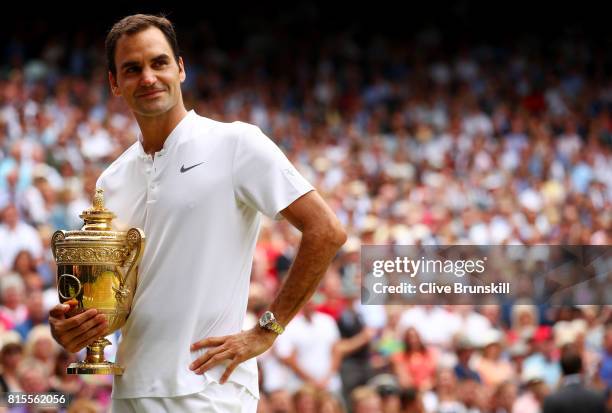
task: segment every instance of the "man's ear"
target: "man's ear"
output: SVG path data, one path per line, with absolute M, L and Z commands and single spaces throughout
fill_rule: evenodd
M 108 73 L 109 82 L 111 90 L 114 96 L 118 97 L 121 96 L 121 93 L 118 86 L 116 78 L 112 73 L 110 70 Z
M 179 72 L 179 76 L 181 83 L 185 81 L 186 77 L 186 73 L 184 67 L 184 63 L 182 57 L 179 57 L 178 60 Z

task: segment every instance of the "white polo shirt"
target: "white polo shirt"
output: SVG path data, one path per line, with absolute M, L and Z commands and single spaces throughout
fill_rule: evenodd
M 115 226 L 121 230 L 139 226 L 146 234 L 146 243 L 131 313 L 122 331 L 123 336 L 118 349 L 117 362 L 125 367 L 125 374 L 114 378 L 113 398 L 172 397 L 203 391 L 208 381 L 218 381 L 226 367 L 219 366 L 200 376 L 189 370 L 189 364 L 205 351 L 190 353 L 190 344 L 203 338 L 240 332 L 246 310 L 252 259 L 260 224 L 260 211 L 270 217 L 279 218 L 279 212 L 313 188 L 298 172 L 275 144 L 256 127 L 242 122 L 222 123 L 202 117 L 191 110 L 166 139 L 163 149 L 152 157 L 144 152 L 140 142 L 136 142 L 102 173 L 96 185 L 105 190 L 106 207 L 116 214 Z M 256 359 L 241 363 L 229 379 L 246 387 L 254 396 L 259 397 Z

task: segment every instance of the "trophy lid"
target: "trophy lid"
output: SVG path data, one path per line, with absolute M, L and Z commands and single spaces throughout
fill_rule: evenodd
M 106 230 L 108 231 L 112 230 L 111 220 L 116 217 L 114 213 L 104 207 L 104 202 L 103 189 L 100 188 L 96 188 L 96 192 L 93 199 L 93 206 L 85 210 L 78 216 L 84 220 L 84 225 L 81 230 L 88 231 L 102 231 Z

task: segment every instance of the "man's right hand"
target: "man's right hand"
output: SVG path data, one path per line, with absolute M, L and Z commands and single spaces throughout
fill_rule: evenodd
M 66 319 L 66 314 L 77 304 L 75 300 L 71 300 L 62 304 L 58 304 L 51 309 L 49 315 L 49 322 L 51 331 L 55 340 L 68 351 L 74 353 L 79 351 L 103 335 L 108 327 L 106 317 L 102 314 L 98 314 L 97 310 L 91 309 Z

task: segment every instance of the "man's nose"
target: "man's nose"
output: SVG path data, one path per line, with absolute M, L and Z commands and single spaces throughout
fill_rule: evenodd
M 156 83 L 156 77 L 153 70 L 150 68 L 144 68 L 142 71 L 141 79 L 140 83 L 144 86 L 150 86 Z

